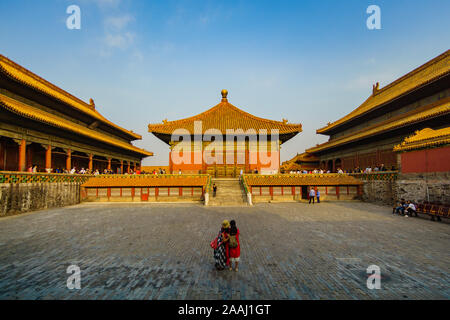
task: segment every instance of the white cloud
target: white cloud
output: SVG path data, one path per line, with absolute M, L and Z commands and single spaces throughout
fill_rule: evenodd
M 119 48 L 123 50 L 128 48 L 129 47 L 134 43 L 135 35 L 135 34 L 128 32 L 121 34 L 106 34 L 105 38 L 104 40 L 106 45 L 111 48 Z
M 121 31 L 127 27 L 130 22 L 134 21 L 134 17 L 129 14 L 125 14 L 127 15 L 112 17 L 113 16 L 108 17 L 104 20 L 104 24 L 106 29 L 112 31 L 117 31 L 115 32 Z
M 115 8 L 119 6 L 121 2 L 121 0 L 93 0 L 93 2 L 97 4 L 100 8 L 106 8 L 110 7 Z
M 135 50 L 133 54 L 132 53 L 132 58 L 133 62 L 143 62 L 144 60 L 144 56 L 142 52 L 138 50 Z
M 114 51 L 118 49 L 123 51 L 128 50 L 132 56 L 133 55 L 132 59 L 138 61 L 144 58 L 140 55 L 135 56 L 134 52 L 138 51 L 135 44 L 137 36 L 131 24 L 135 21 L 135 16 L 123 8 L 124 0 L 80 0 L 88 3 L 99 6 L 104 30 L 104 34 L 100 40 L 101 44 L 97 48 L 97 53 L 102 57 L 109 57 L 114 54 Z

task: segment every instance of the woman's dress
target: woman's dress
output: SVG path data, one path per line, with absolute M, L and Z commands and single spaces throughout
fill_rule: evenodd
M 240 256 L 240 246 L 239 235 L 240 233 L 238 228 L 237 230 L 236 239 L 238 244 L 236 248 L 229 248 L 229 257 L 232 258 L 239 258 Z
M 218 237 L 218 247 L 214 251 L 215 267 L 218 269 L 223 269 L 229 264 L 228 243 L 223 242 L 223 234 L 221 231 Z

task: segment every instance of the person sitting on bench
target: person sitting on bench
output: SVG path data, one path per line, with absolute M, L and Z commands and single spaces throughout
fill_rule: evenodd
M 410 201 L 408 200 L 407 204 L 408 204 L 407 208 L 406 211 L 407 209 L 407 215 L 406 213 L 405 217 L 408 217 L 408 214 L 412 216 L 415 215 L 416 217 L 418 216 L 415 205 Z
M 406 203 L 405 199 L 402 198 L 400 202 L 399 201 L 398 206 L 393 208 L 393 214 L 397 213 L 398 214 L 404 215 L 405 207 L 406 207 Z

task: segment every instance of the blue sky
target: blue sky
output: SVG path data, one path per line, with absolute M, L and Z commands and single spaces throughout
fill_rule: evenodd
M 203 112 L 219 102 L 221 89 L 228 89 L 230 103 L 257 116 L 281 121 L 284 117 L 293 123 L 302 123 L 304 131 L 283 145 L 281 157 L 283 161 L 328 138 L 314 133 L 316 129 L 343 116 L 357 107 L 371 94 L 372 84 L 378 81 L 382 87 L 448 49 L 450 42 L 450 0 L 333 1 L 329 0 L 302 1 L 228 0 L 203 1 L 199 0 L 179 1 L 83 0 L 10 1 L 0 0 L 0 53 L 6 56 L 85 101 L 92 97 L 99 111 L 110 120 L 144 136 L 134 144 L 155 152 L 156 156 L 143 161 L 144 165 L 164 165 L 168 163 L 168 146 L 146 131 L 148 123 L 159 123 L 164 119 L 175 120 Z M 66 7 L 74 4 L 81 8 L 81 30 L 67 30 L 66 25 Z M 373 3 L 381 8 L 381 30 L 368 30 L 366 8 Z

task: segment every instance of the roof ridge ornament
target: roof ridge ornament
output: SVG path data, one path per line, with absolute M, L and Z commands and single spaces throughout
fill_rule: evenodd
M 227 102 L 228 100 L 227 101 L 228 91 L 225 89 L 224 88 L 221 92 L 222 98 L 222 102 Z
M 89 104 L 91 108 L 95 110 L 95 103 L 93 99 L 91 97 L 89 103 Z
M 379 82 L 375 82 L 377 83 L 373 85 L 373 90 L 372 95 L 376 95 L 380 89 L 379 88 Z

